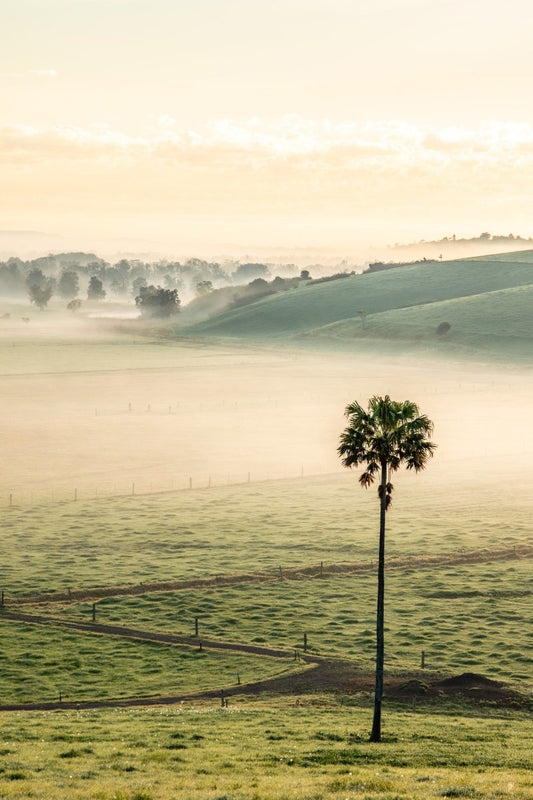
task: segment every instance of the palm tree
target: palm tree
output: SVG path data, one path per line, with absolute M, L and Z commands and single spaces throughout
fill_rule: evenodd
M 389 476 L 403 465 L 408 469 L 422 470 L 437 446 L 428 439 L 433 430 L 433 424 L 427 416 L 421 415 L 418 406 L 410 401 L 398 402 L 386 397 L 373 396 L 370 400 L 366 412 L 356 401 L 346 407 L 345 415 L 350 422 L 341 436 L 338 452 L 345 467 L 367 466 L 359 478 L 359 483 L 367 489 L 379 474 L 380 523 L 378 569 L 377 616 L 376 625 L 376 658 L 374 714 L 370 742 L 381 742 L 381 707 L 383 691 L 384 649 L 384 593 L 385 521 L 386 511 L 391 503 L 393 487 Z

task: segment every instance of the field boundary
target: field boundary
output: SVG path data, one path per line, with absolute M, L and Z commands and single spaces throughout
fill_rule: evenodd
M 375 569 L 375 562 L 371 560 L 365 561 L 345 562 L 286 568 L 279 567 L 274 570 L 200 577 L 170 581 L 157 581 L 128 585 L 89 587 L 85 589 L 35 593 L 22 596 L 8 596 L 3 592 L 2 605 L 12 607 L 37 604 L 44 605 L 85 601 L 96 602 L 107 597 L 120 596 L 134 596 L 155 592 L 170 592 L 194 589 L 212 589 L 245 584 L 285 580 L 297 581 L 315 579 L 327 579 L 338 575 L 349 574 L 372 573 Z M 411 556 L 388 557 L 386 567 L 388 571 L 431 569 L 449 566 L 483 563 L 494 561 L 533 558 L 533 545 L 526 542 L 514 545 L 454 551 L 442 554 Z M 516 594 L 528 594 L 530 590 L 521 590 Z
M 0 620 L 13 621 L 41 625 L 55 626 L 80 632 L 114 636 L 131 639 L 156 643 L 194 647 L 198 649 L 213 649 L 224 650 L 281 659 L 294 658 L 294 652 L 290 651 L 243 643 L 227 642 L 188 636 L 162 633 L 106 624 L 84 622 L 65 618 L 6 611 L 0 615 Z

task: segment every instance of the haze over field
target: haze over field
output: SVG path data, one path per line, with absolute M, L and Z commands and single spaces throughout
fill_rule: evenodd
M 14 321 L 1 329 L 4 464 L 0 487 L 5 503 L 10 493 L 28 503 L 29 492 L 42 499 L 72 497 L 75 489 L 86 495 L 130 493 L 134 482 L 137 493 L 188 487 L 191 477 L 194 487 L 286 478 L 342 472 L 335 450 L 346 404 L 355 399 L 364 403 L 370 395 L 388 393 L 399 399 L 413 398 L 435 422 L 439 452 L 425 475 L 413 482 L 421 492 L 426 481 L 443 492 L 471 491 L 474 504 L 480 487 L 497 488 L 499 499 L 523 493 L 522 474 L 533 466 L 533 428 L 528 410 L 533 387 L 531 371 L 448 360 L 432 360 L 427 356 L 385 356 L 272 349 L 163 342 L 101 330 L 98 320 L 70 320 L 40 325 L 38 319 L 29 326 Z

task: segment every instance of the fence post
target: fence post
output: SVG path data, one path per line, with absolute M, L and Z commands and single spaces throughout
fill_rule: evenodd
M 425 667 L 425 651 L 421 651 L 421 669 L 424 669 Z
M 96 619 L 96 603 L 93 603 L 92 606 L 92 621 L 94 622 Z
M 198 638 L 199 634 L 199 618 L 197 617 L 196 616 L 194 620 L 195 626 L 195 637 Z
M 304 633 L 303 640 L 303 648 L 304 652 L 307 652 L 308 641 L 307 638 L 307 633 Z

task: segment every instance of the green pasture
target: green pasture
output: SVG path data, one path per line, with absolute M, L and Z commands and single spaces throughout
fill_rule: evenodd
M 332 324 L 311 332 L 311 339 L 318 337 L 330 342 L 372 344 L 381 339 L 392 341 L 398 349 L 406 343 L 441 353 L 453 350 L 460 354 L 473 350 L 481 356 L 491 353 L 518 359 L 530 359 L 533 351 L 533 328 L 531 324 L 531 309 L 533 305 L 533 285 L 496 291 L 373 314 L 371 318 L 367 318 L 364 329 L 360 319 L 353 319 Z M 441 322 L 446 322 L 452 327 L 446 334 L 439 336 L 436 331 Z
M 191 330 L 222 336 L 252 337 L 273 336 L 301 333 L 339 320 L 357 317 L 358 310 L 365 310 L 369 315 L 406 307 L 416 306 L 521 286 L 529 286 L 533 281 L 533 263 L 508 263 L 464 260 L 460 261 L 418 263 L 384 271 L 347 277 L 339 280 L 303 287 L 268 297 L 252 305 L 226 312 L 211 320 L 194 326 Z
M 533 787 L 530 768 L 533 743 L 533 722 L 523 714 L 484 717 L 460 710 L 444 715 L 388 710 L 382 745 L 367 744 L 370 709 L 363 700 L 362 707 L 341 704 L 342 699 L 317 695 L 312 698 L 265 699 L 260 702 L 239 698 L 232 699 L 229 708 L 221 709 L 216 702 L 182 705 L 177 707 L 69 712 L 2 714 L 0 795 L 7 800 L 45 799 L 70 800 L 173 800 L 178 797 L 193 800 L 340 800 L 435 800 L 439 798 L 473 798 L 491 800 L 507 797 L 529 800 Z
M 277 578 L 280 569 L 376 559 L 378 502 L 375 489 L 362 490 L 357 483 L 357 472 L 337 475 L 120 498 L 44 503 L 26 507 L 7 507 L 2 510 L 4 560 L 0 567 L 0 586 L 7 600 L 32 593 L 84 589 L 91 587 L 125 585 L 256 572 Z M 493 484 L 469 486 L 441 484 L 437 469 L 430 465 L 425 473 L 397 475 L 395 495 L 388 522 L 388 557 L 433 555 L 473 548 L 516 545 L 529 540 L 532 499 L 514 484 L 499 496 Z
M 194 692 L 229 688 L 241 681 L 252 682 L 272 677 L 293 668 L 292 661 L 193 648 L 167 646 L 100 635 L 90 635 L 66 631 L 59 628 L 23 624 L 2 620 L 0 631 L 0 658 L 2 665 L 0 684 L 0 704 L 38 703 L 58 701 L 75 702 L 162 695 L 166 694 L 181 695 Z
M 194 635 L 194 619 L 199 618 L 199 638 L 238 642 L 253 642 L 277 648 L 302 650 L 305 632 L 310 653 L 349 658 L 366 669 L 371 669 L 375 646 L 375 576 L 371 574 L 336 575 L 306 580 L 272 580 L 265 583 L 145 595 L 126 598 L 111 597 L 100 600 L 97 605 L 98 622 L 175 634 Z M 531 683 L 533 659 L 533 636 L 524 621 L 530 617 L 533 606 L 532 594 L 521 594 L 528 585 L 531 593 L 531 562 L 526 560 L 415 570 L 393 570 L 388 574 L 386 613 L 387 665 L 390 670 L 410 670 L 419 667 L 422 650 L 427 668 L 455 674 L 465 671 L 481 673 L 492 678 Z M 66 616 L 91 620 L 92 604 L 85 603 L 65 610 Z
M 1 572 L 7 610 L 27 594 L 95 588 L 97 622 L 191 636 L 198 616 L 201 638 L 302 650 L 305 632 L 311 652 L 353 659 L 355 665 L 371 669 L 374 647 L 375 575 L 370 568 L 376 557 L 376 492 L 361 490 L 352 476 L 346 475 L 90 502 L 48 504 L 26 509 L 4 509 L 4 561 Z M 429 472 L 419 476 L 398 476 L 397 495 L 389 515 L 388 552 L 391 565 L 387 580 L 387 667 L 396 671 L 417 669 L 424 649 L 428 668 L 453 673 L 472 671 L 526 685 L 530 684 L 532 644 L 527 624 L 533 606 L 530 559 L 520 559 L 520 545 L 527 542 L 531 509 L 527 500 L 501 503 L 491 486 L 478 489 L 476 505 L 468 488 L 451 496 Z M 169 648 L 3 622 L 5 697 L 36 700 L 53 695 L 58 673 L 68 680 L 70 659 L 79 659 L 78 650 L 89 648 L 72 674 L 81 696 L 121 696 L 206 688 L 224 674 L 223 685 L 238 671 L 247 683 L 280 667 L 241 655 L 218 673 L 210 660 Z M 224 577 L 249 574 L 250 582 L 170 592 L 148 592 L 127 597 L 113 596 L 113 586 L 132 586 L 158 581 Z M 422 558 L 460 552 L 465 548 L 486 548 L 489 559 L 478 564 L 425 567 L 393 569 L 395 557 Z M 93 599 L 43 605 L 42 612 L 91 621 Z M 322 562 L 324 576 L 292 581 L 284 574 L 293 567 L 310 566 L 318 571 Z M 368 565 L 370 572 L 352 575 L 328 572 L 329 566 L 353 561 Z M 498 546 L 516 547 L 518 558 L 490 561 L 490 549 Z M 111 653 L 121 653 L 117 670 Z

